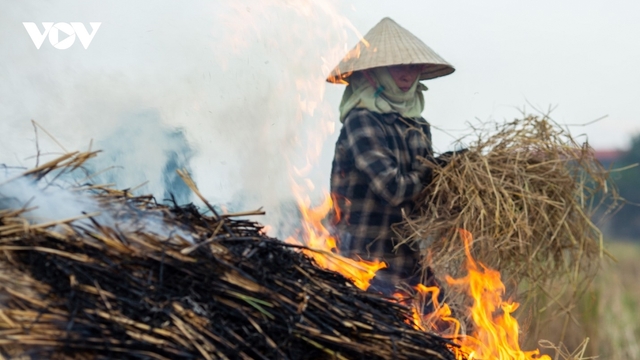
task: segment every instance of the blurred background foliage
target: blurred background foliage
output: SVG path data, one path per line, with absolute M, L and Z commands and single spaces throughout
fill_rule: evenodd
M 631 146 L 623 151 L 596 151 L 596 155 L 602 154 L 601 162 L 607 168 L 612 170 L 611 177 L 618 189 L 620 195 L 625 201 L 623 205 L 617 212 L 603 217 L 604 221 L 599 224 L 605 239 L 605 247 L 613 258 L 605 257 L 602 262 L 600 270 L 582 297 L 570 308 L 561 308 L 562 299 L 558 299 L 558 307 L 549 309 L 545 314 L 535 313 L 525 305 L 519 310 L 519 316 L 524 326 L 524 349 L 540 347 L 539 340 L 548 340 L 556 344 L 563 344 L 568 353 L 585 348 L 583 353 L 569 359 L 633 360 L 640 360 L 640 166 L 635 165 L 640 163 L 640 133 L 632 137 Z M 527 326 L 527 319 L 546 316 L 549 320 L 539 326 Z M 565 359 L 552 349 L 543 349 L 544 353 L 551 355 L 555 359 Z M 563 314 L 554 318 L 548 314 Z M 595 214 L 596 218 L 602 216 L 602 212 Z M 549 294 L 537 294 L 543 297 Z
M 628 150 L 622 152 L 619 158 L 612 162 L 612 169 L 624 169 L 612 172 L 612 177 L 620 192 L 620 196 L 626 200 L 626 204 L 610 219 L 608 224 L 604 228 L 605 232 L 611 237 L 621 240 L 640 242 L 640 166 L 633 166 L 640 163 L 640 134 L 636 134 L 632 139 L 631 146 Z

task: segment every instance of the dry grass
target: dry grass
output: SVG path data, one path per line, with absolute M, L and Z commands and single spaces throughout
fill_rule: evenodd
M 57 180 L 62 172 L 74 170 L 95 153 L 71 153 L 0 182 L 0 358 L 52 359 L 325 359 L 454 359 L 451 341 L 416 329 L 411 324 L 412 314 L 409 308 L 376 294 L 366 293 L 337 273 L 322 270 L 309 257 L 293 249 L 313 251 L 303 246 L 291 245 L 265 236 L 262 226 L 252 221 L 222 216 L 203 198 L 212 215 L 205 216 L 193 205 L 171 207 L 157 204 L 151 196 L 140 196 L 95 185 L 62 188 L 44 178 L 47 174 Z M 94 212 L 61 220 L 42 222 L 33 213 L 37 206 L 28 199 L 41 198 L 44 186 L 57 193 L 74 191 L 76 203 L 78 212 L 91 208 Z M 187 184 L 199 197 L 199 191 L 186 172 L 179 172 Z M 18 182 L 28 187 L 8 187 Z
M 609 181 L 609 174 L 594 157 L 593 149 L 587 144 L 580 144 L 566 131 L 546 117 L 527 116 L 523 119 L 500 125 L 492 129 L 475 129 L 475 140 L 466 153 L 455 156 L 447 167 L 434 169 L 434 180 L 420 197 L 418 213 L 409 219 L 398 229 L 406 241 L 420 246 L 425 252 L 425 266 L 431 266 L 438 274 L 459 277 L 465 256 L 455 229 L 461 228 L 470 231 L 474 235 L 473 255 L 476 260 L 500 271 L 508 288 L 521 291 L 517 298 L 537 315 L 530 321 L 532 326 L 541 314 L 554 310 L 553 317 L 565 315 L 564 333 L 570 322 L 571 309 L 587 288 L 607 252 L 604 248 L 602 234 L 590 217 L 597 210 L 601 210 L 607 200 L 617 200 L 617 193 Z M 464 300 L 449 299 L 454 306 Z
M 617 261 L 604 261 L 601 270 L 587 289 L 585 296 L 579 299 L 571 311 L 572 318 L 576 320 L 569 323 L 563 336 L 564 318 L 549 318 L 538 323 L 536 327 L 531 328 L 527 346 L 535 346 L 535 338 L 543 338 L 557 344 L 564 337 L 563 343 L 570 349 L 578 348 L 585 338 L 590 339 L 584 352 L 584 357 L 611 360 L 640 360 L 640 289 L 637 285 L 640 274 L 640 245 L 632 243 L 614 242 L 606 245 Z M 531 316 L 531 309 L 521 309 L 521 314 Z M 553 350 L 547 353 L 554 354 Z

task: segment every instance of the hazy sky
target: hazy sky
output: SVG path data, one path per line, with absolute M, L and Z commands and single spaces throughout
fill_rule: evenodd
M 141 111 L 157 115 L 157 127 L 182 128 L 196 153 L 191 167 L 204 193 L 221 202 L 243 195 L 248 204 L 269 205 L 291 195 L 289 179 L 309 177 L 316 185 L 305 182 L 303 192 L 318 192 L 327 186 L 333 147 L 341 124 L 335 122 L 342 86 L 323 83 L 324 76 L 357 40 L 357 32 L 364 34 L 386 15 L 419 37 L 457 69 L 453 75 L 427 82 L 425 117 L 433 124 L 436 150 L 449 151 L 453 139 L 464 134 L 468 122 L 517 118 L 521 109 L 557 107 L 551 116 L 561 124 L 581 124 L 608 115 L 606 119 L 588 126 L 570 128 L 574 135 L 585 134 L 595 148 L 625 148 L 631 135 L 640 132 L 640 69 L 640 20 L 640 1 L 616 0 L 515 1 L 511 0 L 457 1 L 319 1 L 267 0 L 191 1 L 123 0 L 84 1 L 0 0 L 0 164 L 32 166 L 35 152 L 34 132 L 29 119 L 38 121 L 69 149 L 85 148 L 91 139 L 99 141 L 129 128 L 144 132 L 131 124 Z M 46 40 L 38 51 L 21 23 L 34 21 L 41 31 L 43 22 L 102 22 L 89 48 L 85 50 L 77 39 L 68 50 L 57 50 Z M 143 163 L 162 163 L 163 155 L 157 151 L 137 151 L 118 165 L 136 167 Z M 40 136 L 42 149 L 58 152 L 54 143 Z M 305 157 L 310 154 L 319 156 L 307 168 Z M 160 170 L 146 176 L 154 182 Z M 148 135 L 139 141 L 154 142 Z
M 373 6 L 362 0 L 355 3 L 357 11 L 350 16 L 357 28 L 368 29 L 382 16 L 390 16 L 422 39 L 437 52 L 456 67 L 457 71 L 450 76 L 427 83 L 430 87 L 425 114 L 435 125 L 457 129 L 464 127 L 464 121 L 480 118 L 509 119 L 517 115 L 513 108 L 521 108 L 529 102 L 542 109 L 557 105 L 557 109 L 552 115 L 560 123 L 573 124 L 584 123 L 608 114 L 607 119 L 591 126 L 572 128 L 574 134 L 586 133 L 591 143 L 598 148 L 612 148 L 626 146 L 630 134 L 640 132 L 640 109 L 636 104 L 639 97 L 640 65 L 640 2 L 619 0 L 607 1 L 584 0 L 580 1 L 511 1 L 507 0 L 455 1 L 406 1 L 397 6 L 389 2 L 378 2 Z

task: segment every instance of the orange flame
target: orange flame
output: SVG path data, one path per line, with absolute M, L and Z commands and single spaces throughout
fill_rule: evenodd
M 322 221 L 334 206 L 331 197 L 326 196 L 324 202 L 316 208 L 310 208 L 307 203 L 298 197 L 298 204 L 303 220 L 303 227 L 302 232 L 303 244 L 310 249 L 302 249 L 306 255 L 314 259 L 317 264 L 322 268 L 337 272 L 341 274 L 352 281 L 354 285 L 363 290 L 368 289 L 371 280 L 377 271 L 387 266 L 384 262 L 376 260 L 375 261 L 357 260 L 345 257 L 340 255 L 337 245 L 337 240 L 322 223 Z M 294 237 L 290 237 L 285 241 L 289 243 L 300 244 Z M 339 209 L 335 210 L 339 213 Z
M 435 332 L 450 339 L 460 347 L 451 347 L 457 359 L 481 360 L 551 360 L 549 356 L 539 354 L 539 350 L 529 351 L 521 350 L 519 344 L 519 326 L 512 314 L 518 307 L 518 303 L 502 299 L 506 288 L 500 278 L 500 273 L 473 259 L 471 252 L 472 234 L 462 229 L 459 232 L 464 242 L 468 275 L 458 279 L 445 277 L 452 290 L 466 291 L 474 303 L 468 311 L 472 322 L 473 334 L 461 334 L 461 322 L 454 317 L 450 308 L 446 303 L 439 303 L 438 296 L 441 290 L 434 286 L 430 287 L 420 284 L 415 287 L 416 294 L 413 298 L 399 291 L 394 296 L 399 302 L 412 307 L 412 318 L 407 320 L 416 330 Z M 298 204 L 303 220 L 302 241 L 298 241 L 293 237 L 288 238 L 286 242 L 305 245 L 310 249 L 303 249 L 304 253 L 313 258 L 319 267 L 340 273 L 353 282 L 358 288 L 366 290 L 378 270 L 386 267 L 385 262 L 356 260 L 340 256 L 336 240 L 322 222 L 335 205 L 330 197 L 326 196 L 322 204 L 315 208 L 309 207 L 309 199 L 298 198 Z M 431 301 L 435 310 L 427 315 L 420 312 L 426 300 Z
M 438 296 L 441 290 L 434 286 L 430 287 L 420 284 L 415 287 L 416 297 L 411 297 L 401 291 L 393 295 L 399 302 L 412 307 L 412 318 L 406 321 L 418 330 L 434 332 L 450 339 L 459 347 L 451 347 L 458 360 L 551 360 L 550 356 L 540 355 L 539 350 L 527 351 L 521 350 L 519 344 L 519 326 L 512 314 L 518 307 L 518 303 L 502 299 L 506 288 L 500 278 L 500 273 L 473 259 L 471 252 L 472 234 L 460 228 L 459 232 L 464 242 L 466 260 L 467 276 L 457 279 L 445 277 L 452 290 L 466 291 L 474 303 L 465 315 L 470 315 L 473 330 L 471 334 L 461 334 L 461 322 L 454 317 L 450 308 L 446 303 L 439 303 Z M 386 267 L 385 262 L 377 261 L 356 260 L 340 256 L 336 240 L 322 222 L 334 206 L 333 199 L 327 195 L 322 204 L 315 208 L 309 206 L 309 200 L 298 197 L 298 204 L 303 220 L 302 242 L 290 237 L 286 242 L 305 245 L 310 249 L 303 249 L 304 253 L 313 258 L 319 267 L 340 273 L 353 282 L 358 288 L 366 290 L 378 270 Z M 428 314 L 422 314 L 421 310 L 427 300 L 431 301 L 435 310 Z
M 465 289 L 473 301 L 469 313 L 473 322 L 473 333 L 469 335 L 460 335 L 460 322 L 452 316 L 451 310 L 447 304 L 439 304 L 438 300 L 439 288 L 419 285 L 415 289 L 423 300 L 414 302 L 413 311 L 414 327 L 423 330 L 436 331 L 451 339 L 461 347 L 452 349 L 456 355 L 457 359 L 510 360 L 552 360 L 548 355 L 540 355 L 539 350 L 529 351 L 521 350 L 519 344 L 519 327 L 517 321 L 511 314 L 518 308 L 519 304 L 515 302 L 502 300 L 506 288 L 500 278 L 500 273 L 474 260 L 471 254 L 472 235 L 467 231 L 460 229 L 459 232 L 464 242 L 468 275 L 460 279 L 446 278 L 447 283 L 453 287 Z M 423 303 L 429 296 L 436 310 L 432 313 L 421 316 L 416 316 Z M 448 330 L 442 330 L 444 324 Z

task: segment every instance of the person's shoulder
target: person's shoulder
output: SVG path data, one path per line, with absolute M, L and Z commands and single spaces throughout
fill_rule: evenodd
M 354 108 L 348 113 L 343 122 L 345 126 L 371 126 L 380 124 L 382 120 L 381 114 L 376 113 L 367 109 L 361 108 Z
M 430 131 L 430 127 L 431 127 L 430 123 L 424 118 L 423 117 L 419 117 L 414 119 L 415 123 L 423 129 L 427 131 Z
M 346 122 L 351 119 L 371 119 L 380 120 L 381 118 L 381 114 L 372 111 L 368 109 L 362 108 L 354 108 L 349 112 L 345 118 L 344 122 Z
M 414 121 L 418 124 L 422 126 L 430 126 L 430 123 L 423 117 L 419 117 L 414 119 Z

